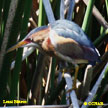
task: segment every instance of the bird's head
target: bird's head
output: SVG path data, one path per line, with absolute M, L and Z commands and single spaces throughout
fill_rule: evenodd
M 41 45 L 44 40 L 49 36 L 50 28 L 49 26 L 41 26 L 43 27 L 39 27 L 37 28 L 32 30 L 22 41 L 18 42 L 18 43 L 7 50 L 7 53 L 12 51 L 18 48 L 25 47 L 32 47 L 41 48 Z

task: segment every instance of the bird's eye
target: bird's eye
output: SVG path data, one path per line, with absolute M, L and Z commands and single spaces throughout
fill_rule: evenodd
M 32 40 L 34 39 L 30 38 L 31 41 L 34 41 Z
M 32 42 L 34 40 L 31 38 L 27 38 L 26 41 L 28 42 Z

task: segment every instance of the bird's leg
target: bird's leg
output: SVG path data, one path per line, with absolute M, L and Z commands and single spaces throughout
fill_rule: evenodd
M 73 83 L 73 85 L 72 89 L 76 89 L 76 83 L 78 74 L 79 68 L 79 67 L 76 63 L 75 66 L 75 75 Z
M 68 63 L 72 63 L 75 67 L 75 76 L 72 89 L 76 89 L 76 84 L 77 78 L 79 67 L 76 63 L 76 61 L 75 60 L 70 58 L 70 57 L 65 56 L 60 53 L 56 51 L 55 54 L 56 55 L 60 58 L 64 60 L 70 62 Z
M 67 70 L 66 66 L 62 71 L 62 75 L 64 78 L 64 74 L 68 71 Z
M 61 61 L 60 60 L 59 67 L 62 73 L 63 78 L 64 77 L 64 73 L 68 72 L 67 71 L 68 64 L 66 63 L 68 62 Z
M 77 64 L 73 64 L 75 65 L 75 75 L 73 83 L 72 88 L 67 91 L 67 92 L 71 92 L 72 90 L 76 90 L 76 83 L 78 74 L 79 66 Z

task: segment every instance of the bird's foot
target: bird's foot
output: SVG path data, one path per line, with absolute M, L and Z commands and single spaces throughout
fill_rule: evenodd
M 77 89 L 76 86 L 71 87 L 73 88 L 67 90 L 67 93 L 69 93 L 73 90 L 77 91 L 75 90 Z
M 73 84 L 72 89 L 72 90 L 76 90 L 77 89 L 76 84 Z

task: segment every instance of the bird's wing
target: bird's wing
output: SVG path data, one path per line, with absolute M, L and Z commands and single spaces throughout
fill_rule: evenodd
M 54 23 L 50 24 L 53 31 L 55 31 L 56 34 L 62 37 L 71 39 L 77 42 L 82 49 L 83 47 L 83 51 L 86 53 L 84 58 L 88 59 L 88 60 L 92 59 L 90 60 L 94 59 L 94 61 L 97 61 L 98 60 L 98 56 L 99 56 L 96 50 L 96 49 L 92 43 L 88 38 L 83 31 L 78 25 L 73 22 L 66 20 L 59 20 Z
M 80 45 L 89 47 L 96 48 L 94 46 L 88 38 L 83 31 L 78 25 L 73 22 L 66 20 L 57 20 L 56 22 L 51 24 L 51 28 L 60 36 L 62 36 L 66 38 L 70 38 L 74 40 L 80 44 Z
M 54 46 L 55 51 L 56 51 L 64 55 L 65 56 L 67 56 L 74 59 L 83 59 L 91 61 L 98 61 L 98 56 L 94 49 L 90 47 L 82 46 L 76 41 L 74 39 L 70 38 L 66 38 L 62 36 L 60 36 L 53 31 L 50 32 L 50 38 L 49 36 L 52 45 Z M 48 46 L 50 46 L 49 44 Z

